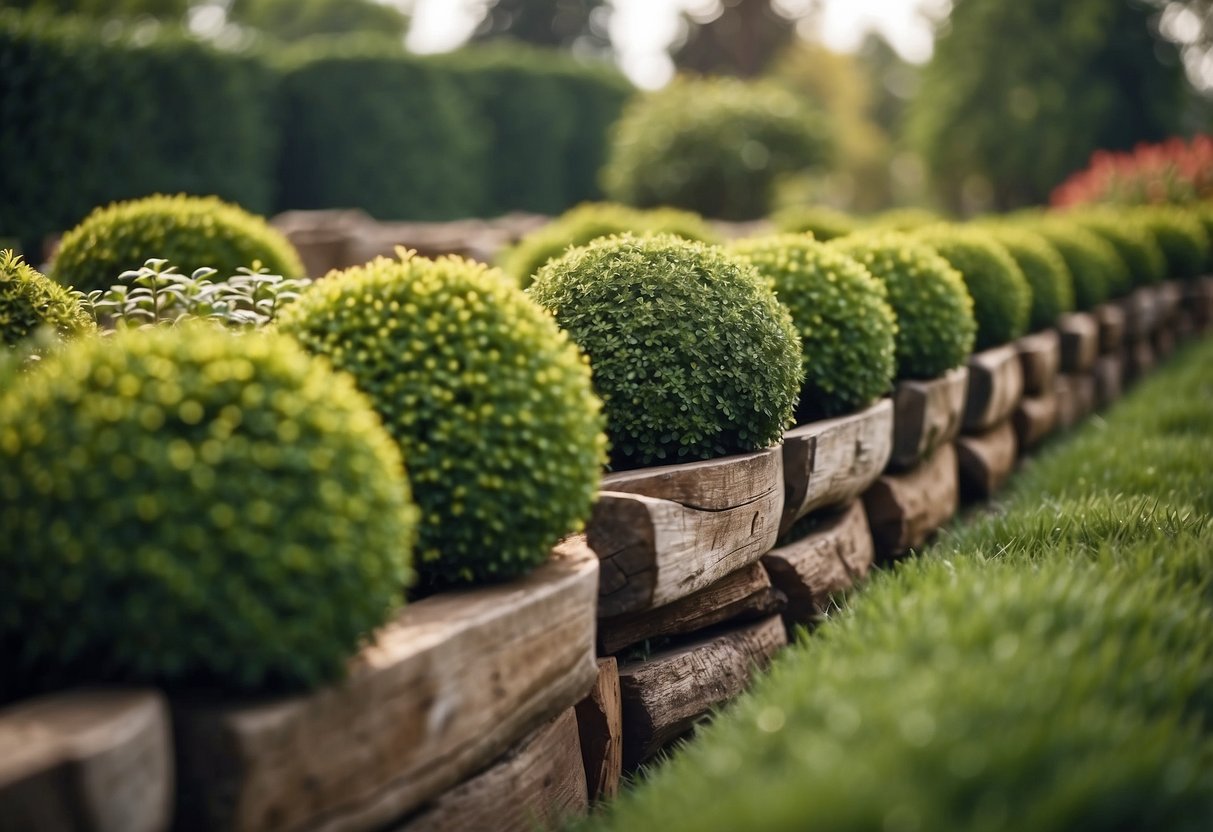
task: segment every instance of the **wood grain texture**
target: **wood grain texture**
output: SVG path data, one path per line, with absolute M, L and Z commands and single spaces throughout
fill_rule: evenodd
M 910 472 L 899 474 L 886 474 L 876 481 L 863 498 L 878 560 L 900 556 L 912 549 L 920 548 L 926 540 L 955 514 L 959 502 L 957 457 L 953 444 L 949 443 L 936 450 L 934 454 Z
M 874 559 L 873 543 L 862 501 L 856 498 L 845 508 L 822 518 L 822 522 L 804 537 L 775 548 L 764 556 L 762 562 L 770 575 L 773 583 L 787 598 L 788 604 L 785 617 L 792 621 L 808 621 L 828 610 L 831 596 L 847 590 L 866 578 Z
M 459 830 L 494 830 L 498 832 L 541 832 L 563 828 L 566 822 L 589 813 L 576 713 L 570 707 L 515 746 L 489 768 L 440 796 L 418 816 L 395 828 L 395 832 L 455 832 Z
M 775 544 L 784 500 L 781 448 L 775 447 L 755 453 L 681 465 L 637 470 L 607 475 L 586 531 L 589 544 L 602 560 L 599 615 L 605 617 L 633 613 L 665 605 L 704 588 L 756 560 Z
M 1094 316 L 1086 313 L 1072 313 L 1059 317 L 1058 326 L 1061 342 L 1061 372 L 1074 373 L 1086 372 L 1090 370 L 1099 351 L 1099 326 Z
M 1119 354 L 1125 338 L 1125 315 L 1123 310 L 1117 303 L 1104 303 L 1097 307 L 1093 313 L 1096 317 L 1099 329 L 1099 349 L 1101 354 Z
M 656 654 L 645 660 L 620 666 L 620 678 L 623 707 L 624 769 L 630 770 L 691 729 L 697 720 L 738 695 L 748 687 L 756 669 L 765 667 L 778 650 L 787 644 L 786 632 L 781 617 L 777 615 L 700 641 Z
M 963 430 L 969 432 L 983 432 L 1007 420 L 1021 397 L 1024 389 L 1023 373 L 1018 353 L 1014 345 L 1007 344 L 971 356 L 968 365 L 969 373 L 963 422 Z
M 99 689 L 75 691 L 31 699 L 0 710 L 0 829 L 4 832 L 157 832 L 168 827 L 171 817 L 173 770 L 170 724 L 166 705 L 157 691 Z
M 893 430 L 893 403 L 891 399 L 883 399 L 872 406 L 855 414 L 796 427 L 785 434 L 783 448 L 783 467 L 785 498 L 780 534 L 786 532 L 797 520 L 815 510 L 843 505 L 863 493 L 885 468 L 892 452 Z
M 615 656 L 598 659 L 598 678 L 590 692 L 576 707 L 579 737 L 588 798 L 591 803 L 613 799 L 618 795 L 622 772 L 622 709 L 618 666 Z
M 961 493 L 965 499 L 987 499 L 999 491 L 1014 469 L 1018 452 L 1016 432 L 1009 419 L 999 425 L 979 435 L 963 435 L 956 440 L 957 454 Z
M 1052 390 L 1052 380 L 1060 368 L 1060 336 L 1056 330 L 1050 329 L 1034 333 L 1020 338 L 1013 344 L 1019 359 L 1023 384 L 1023 395 L 1035 396 Z
M 1058 398 L 1055 390 L 1051 384 L 1048 394 L 1023 398 L 1012 417 L 1012 424 L 1015 431 L 1017 443 L 1020 453 L 1032 449 L 1053 432 L 1057 425 L 1058 413 Z
M 582 699 L 598 677 L 593 648 L 599 561 L 581 538 L 571 538 L 558 545 L 552 560 L 525 578 L 505 584 L 439 594 L 405 607 L 355 659 L 344 682 L 310 694 L 251 701 L 180 701 L 174 703 L 181 795 L 177 822 L 184 828 L 238 830 L 370 830 L 399 819 L 484 767 L 527 734 Z
M 960 430 L 966 399 L 968 376 L 967 366 L 950 371 L 942 378 L 926 381 L 902 381 L 897 384 L 894 394 L 894 424 L 893 447 L 888 467 L 892 472 L 909 470 L 931 455 L 938 448 L 951 443 Z
M 650 639 L 687 634 L 733 619 L 751 619 L 769 616 L 782 611 L 786 600 L 772 585 L 766 571 L 760 563 L 755 562 L 727 575 L 712 585 L 664 606 L 632 614 L 600 619 L 598 633 L 600 654 L 615 654 L 634 644 Z

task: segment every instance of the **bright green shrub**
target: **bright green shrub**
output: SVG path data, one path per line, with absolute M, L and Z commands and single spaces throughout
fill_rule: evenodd
M 516 577 L 545 561 L 557 539 L 578 528 L 590 510 L 605 457 L 600 404 L 592 392 L 588 364 L 553 321 L 496 271 L 464 259 L 406 256 L 400 261 L 382 258 L 317 282 L 280 316 L 279 327 L 350 374 L 371 399 L 407 458 L 413 490 L 423 513 L 418 568 L 428 586 Z
M 871 230 L 909 232 L 940 223 L 944 218 L 939 214 L 931 210 L 919 207 L 904 207 L 890 209 L 872 216 L 867 219 L 866 227 Z
M 48 327 L 61 337 L 69 337 L 95 331 L 95 324 L 70 291 L 40 274 L 10 250 L 0 250 L 0 344 L 11 346 L 23 341 L 41 327 Z
M 790 421 L 802 380 L 799 337 L 790 317 L 752 266 L 712 246 L 666 235 L 640 238 L 625 236 L 597 240 L 543 266 L 529 291 L 590 357 L 595 388 L 604 402 L 615 467 L 681 462 L 762 448 L 778 441 Z
M 1167 262 L 1163 252 L 1148 225 L 1126 212 L 1103 210 L 1099 211 L 1075 212 L 1067 215 L 1083 227 L 1093 232 L 1111 244 L 1127 266 L 1128 283 L 1110 285 L 1109 292 L 1112 297 L 1118 297 L 1128 293 L 1135 286 L 1153 284 L 1166 279 Z M 1111 280 L 1120 277 L 1120 272 L 1110 273 Z
M 1210 255 L 1210 240 L 1202 223 L 1194 214 L 1178 207 L 1168 206 L 1151 206 L 1132 211 L 1129 215 L 1140 219 L 1154 236 L 1165 257 L 1167 279 L 1187 279 L 1203 274 Z
M 977 326 L 973 311 L 973 303 L 960 273 L 930 247 L 902 234 L 890 232 L 853 235 L 833 241 L 829 245 L 858 261 L 874 276 L 885 284 L 897 324 L 896 354 L 898 379 L 934 378 L 964 363 L 973 349 Z
M 527 236 L 501 254 L 502 269 L 524 287 L 529 284 L 540 267 L 574 247 L 585 245 L 598 238 L 626 232 L 642 233 L 670 233 L 685 239 L 716 243 L 720 239 L 703 219 L 690 212 L 667 208 L 644 210 L 611 203 L 589 203 L 578 206 Z
M 399 454 L 366 400 L 352 384 L 281 336 L 231 335 L 205 326 L 129 332 L 72 343 L 0 395 L 0 533 L 4 579 L 0 584 L 0 649 L 7 663 L 0 684 L 6 694 L 77 682 L 137 682 L 247 689 L 308 686 L 337 678 L 362 639 L 385 620 L 411 576 L 409 555 L 417 521 Z
M 737 241 L 729 247 L 730 253 L 750 261 L 772 285 L 780 301 L 787 307 L 800 334 L 805 378 L 796 412 L 798 423 L 839 415 L 865 407 L 890 389 L 895 372 L 895 336 L 898 329 L 885 285 L 854 260 L 800 233 Z
M 1051 219 L 1043 221 L 1029 221 L 1024 227 L 1041 234 L 1058 252 L 1066 263 L 1072 277 L 1076 310 L 1088 311 L 1110 298 L 1110 286 L 1127 283 L 1127 266 L 1111 244 L 1101 237 L 1069 220 Z
M 1031 302 L 1031 288 L 1018 264 L 1000 244 L 982 230 L 970 227 L 932 226 L 917 232 L 915 238 L 931 246 L 961 273 L 972 300 L 977 327 L 975 349 L 980 350 L 997 346 L 1013 340 L 1026 332 Z
M 1054 326 L 1059 316 L 1074 309 L 1073 279 L 1065 261 L 1054 247 L 1041 235 L 1025 227 L 1003 224 L 983 227 L 999 244 L 1003 246 L 1019 266 L 1030 286 L 1031 303 L 1028 318 L 1030 330 L 1034 331 Z
M 790 91 L 773 84 L 717 78 L 709 79 L 679 79 L 662 90 L 632 100 L 616 127 L 610 154 L 602 177 L 609 198 L 638 206 L 670 205 L 690 209 L 708 217 L 727 219 L 756 219 L 768 213 L 774 184 L 781 175 L 800 171 L 827 159 L 830 142 L 821 119 Z
M 162 258 L 187 271 L 206 266 L 227 274 L 258 264 L 275 274 L 290 278 L 303 276 L 303 268 L 297 253 L 284 236 L 261 219 L 214 197 L 165 196 L 159 195 L 97 208 L 79 225 L 66 234 L 52 264 L 52 278 L 81 291 L 110 288 L 124 271 L 141 268 L 148 259 Z
M 165 28 L 153 33 L 146 27 L 125 28 L 120 24 L 25 15 L 0 10 L 0 120 L 5 125 L 0 150 L 0 237 L 20 237 L 28 252 L 40 251 L 43 236 L 74 226 L 95 206 L 157 192 L 215 194 L 261 213 L 271 208 L 277 135 L 272 110 L 273 72 L 261 61 L 231 50 L 219 50 Z
M 827 241 L 846 236 L 860 229 L 861 222 L 847 213 L 825 206 L 815 205 L 813 206 L 792 206 L 781 210 L 772 216 L 773 224 L 781 231 L 791 233 L 810 233 L 816 240 Z

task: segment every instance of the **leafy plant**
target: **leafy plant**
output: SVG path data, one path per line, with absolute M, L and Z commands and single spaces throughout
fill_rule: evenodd
M 1162 206 L 1152 206 L 1136 210 L 1133 215 L 1142 222 L 1157 241 L 1166 261 L 1166 276 L 1173 279 L 1188 279 L 1203 274 L 1210 256 L 1210 240 L 1201 221 L 1191 212 L 1176 207 Z
M 1042 235 L 1058 252 L 1066 263 L 1073 280 L 1075 309 L 1088 312 L 1111 297 L 1110 285 L 1128 285 L 1127 266 L 1114 247 L 1103 238 L 1073 222 L 1063 218 L 1052 218 L 1044 220 L 1029 220 L 1024 226 Z
M 1213 136 L 1199 135 L 1187 141 L 1176 136 L 1159 143 L 1139 143 L 1130 151 L 1118 152 L 1098 150 L 1093 153 L 1087 168 L 1073 174 L 1053 191 L 1051 199 L 1053 205 L 1062 207 L 1095 203 L 1127 205 L 1188 203 L 1213 197 Z
M 1128 268 L 1124 271 L 1117 270 L 1108 274 L 1109 281 L 1118 281 L 1109 285 L 1110 296 L 1117 297 L 1125 294 L 1134 286 L 1158 283 L 1167 278 L 1167 263 L 1164 253 L 1148 223 L 1128 212 L 1120 211 L 1097 210 L 1093 211 L 1073 211 L 1064 215 L 1110 243 Z M 1122 277 L 1128 277 L 1127 283 L 1119 283 Z
M 95 331 L 93 322 L 74 294 L 40 274 L 11 250 L 1 249 L 0 254 L 0 344 L 11 347 L 25 341 L 44 326 L 61 337 L 70 337 Z
M 1029 330 L 1034 331 L 1054 326 L 1059 316 L 1074 309 L 1073 279 L 1065 261 L 1054 247 L 1041 235 L 1024 227 L 1003 223 L 986 226 L 985 230 L 1009 253 L 1019 266 L 1030 286 L 1031 302 L 1028 319 Z

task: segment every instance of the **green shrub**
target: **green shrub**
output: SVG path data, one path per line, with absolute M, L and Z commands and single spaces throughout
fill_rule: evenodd
M 1154 236 L 1165 257 L 1167 279 L 1188 279 L 1203 274 L 1210 256 L 1210 240 L 1201 221 L 1191 212 L 1172 206 L 1153 206 L 1135 210 L 1129 215 L 1139 218 Z
M 934 226 L 916 232 L 915 238 L 931 246 L 961 274 L 972 299 L 977 328 L 975 349 L 980 350 L 991 348 L 1013 340 L 1026 332 L 1031 302 L 1031 288 L 1017 263 L 999 243 L 982 230 L 970 227 Z
M 501 254 L 501 264 L 504 271 L 524 287 L 529 284 L 540 267 L 574 247 L 585 245 L 598 238 L 626 232 L 641 233 L 670 233 L 685 239 L 716 243 L 719 238 L 707 223 L 694 213 L 668 208 L 645 210 L 609 203 L 592 203 L 578 206 L 527 236 Z
M 1204 264 L 1203 274 L 1213 273 L 1213 202 L 1204 201 L 1190 204 L 1185 207 L 1201 224 L 1210 242 L 1209 253 Z
M 95 206 L 157 192 L 213 193 L 262 213 L 271 208 L 277 135 L 272 110 L 273 74 L 263 62 L 230 50 L 218 50 L 165 28 L 153 32 L 145 26 L 129 28 L 115 22 L 80 21 L 0 11 L 0 119 L 5 124 L 0 161 L 0 236 L 18 236 L 29 252 L 41 251 L 42 237 L 76 225 Z
M 545 561 L 557 540 L 577 528 L 589 512 L 605 457 L 600 404 L 592 392 L 588 364 L 553 321 L 496 271 L 460 258 L 427 259 L 406 254 L 401 261 L 380 258 L 317 282 L 279 318 L 279 328 L 350 373 L 373 402 L 408 461 L 414 492 L 423 513 L 418 568 L 429 587 L 477 580 L 500 580 L 520 575 Z
M 860 262 L 868 271 L 885 284 L 898 327 L 896 343 L 897 379 L 935 378 L 964 363 L 973 349 L 977 326 L 973 311 L 973 303 L 960 273 L 930 247 L 902 234 L 889 232 L 853 235 L 833 241 L 829 245 Z
M 738 241 L 730 246 L 729 252 L 750 261 L 772 285 L 780 301 L 788 308 L 801 337 L 804 380 L 795 417 L 800 423 L 850 412 L 866 406 L 891 388 L 895 368 L 895 338 L 897 326 L 885 286 L 854 260 L 800 233 Z
M 612 199 L 640 206 L 669 205 L 693 210 L 705 216 L 724 219 L 757 219 L 769 211 L 775 181 L 782 175 L 800 171 L 827 159 L 830 142 L 822 126 L 824 122 L 790 91 L 772 84 L 718 78 L 677 80 L 663 90 L 632 100 L 616 127 L 610 155 L 602 176 L 606 192 Z
M 772 216 L 773 224 L 781 231 L 791 233 L 810 233 L 816 240 L 827 241 L 846 236 L 859 230 L 861 226 L 860 221 L 844 212 L 824 206 L 792 206 L 781 210 Z
M 97 208 L 80 224 L 65 235 L 52 264 L 51 276 L 57 281 L 83 291 L 110 289 L 125 271 L 141 268 L 148 259 L 163 258 L 186 270 L 208 267 L 230 275 L 242 267 L 263 266 L 272 273 L 291 278 L 303 276 L 303 268 L 298 255 L 286 238 L 260 218 L 213 197 L 166 196 L 158 195 Z
M 1019 266 L 1030 286 L 1031 304 L 1028 317 L 1030 330 L 1035 331 L 1054 326 L 1059 316 L 1074 310 L 1073 279 L 1065 261 L 1054 247 L 1041 235 L 1025 227 L 1003 224 L 984 227 L 1007 251 Z
M 1099 211 L 1077 212 L 1067 215 L 1083 227 L 1093 232 L 1111 244 L 1127 266 L 1128 283 L 1109 285 L 1109 292 L 1112 297 L 1118 297 L 1128 293 L 1135 286 L 1153 284 L 1166 279 L 1167 262 L 1163 252 L 1148 225 L 1125 211 Z M 1116 279 L 1122 275 L 1118 271 L 1110 274 L 1110 279 Z
M 1110 298 L 1110 286 L 1127 284 L 1127 267 L 1111 243 L 1071 221 L 1063 219 L 1051 219 L 1042 221 L 1029 221 L 1024 227 L 1041 234 L 1058 252 L 1066 263 L 1072 278 L 1076 310 L 1088 311 Z
M 337 678 L 362 639 L 387 618 L 410 577 L 409 556 L 417 520 L 399 455 L 368 403 L 348 379 L 313 360 L 283 336 L 233 335 L 205 326 L 123 332 L 107 339 L 83 339 L 65 348 L 0 396 L 0 528 L 4 581 L 0 581 L 0 650 L 7 660 L 0 686 L 6 694 L 77 682 L 138 682 L 248 689 L 307 686 Z
M 719 248 L 666 235 L 640 238 L 625 236 L 597 240 L 543 266 L 529 292 L 589 355 L 596 390 L 603 399 L 615 467 L 681 462 L 759 449 L 778 441 L 790 421 L 802 381 L 799 337 L 788 314 L 751 265 L 728 255 Z
M 93 332 L 96 328 L 94 322 L 84 310 L 76 296 L 66 289 L 42 275 L 22 261 L 21 257 L 6 249 L 0 251 L 0 344 L 12 346 L 22 342 L 42 327 L 48 327 L 63 338 Z
M 891 209 L 877 214 L 867 218 L 866 227 L 871 230 L 887 231 L 910 232 L 945 221 L 943 217 L 934 211 L 919 207 L 904 207 Z
M 565 89 L 565 97 L 575 113 L 570 146 L 562 154 L 566 162 L 565 187 L 561 207 L 604 197 L 598 177 L 608 155 L 611 130 L 636 90 L 623 74 L 609 64 L 587 64 L 570 59 L 562 52 L 545 53 L 544 64 L 558 76 Z M 503 156 L 501 164 L 509 164 L 509 160 Z

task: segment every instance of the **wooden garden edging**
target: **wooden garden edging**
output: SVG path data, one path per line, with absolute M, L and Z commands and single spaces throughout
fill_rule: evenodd
M 950 371 L 938 379 L 922 381 L 902 381 L 897 384 L 894 394 L 893 450 L 889 462 L 889 469 L 897 471 L 905 471 L 911 469 L 932 455 L 936 449 L 954 440 L 960 431 L 967 394 L 968 368 L 962 367 Z

